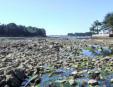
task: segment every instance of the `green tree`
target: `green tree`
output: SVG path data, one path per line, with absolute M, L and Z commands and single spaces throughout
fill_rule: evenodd
M 96 21 L 95 20 L 93 24 L 90 28 L 90 31 L 93 32 L 94 35 L 95 33 L 98 34 L 99 34 L 99 31 L 100 33 L 102 23 L 97 20 Z
M 14 23 L 10 23 L 8 24 L 4 25 L 6 24 L 0 24 L 0 36 L 3 36 L 14 37 L 27 36 L 25 37 L 30 36 L 35 36 L 46 37 L 46 32 L 44 28 L 39 28 L 30 26 L 28 27 L 21 25 L 17 25 Z
M 96 31 L 98 35 L 100 30 L 101 30 L 100 26 L 101 28 L 101 21 L 100 23 L 97 19 L 95 22 L 94 20 L 95 31 L 96 29 Z
M 103 25 L 104 23 L 104 29 L 112 30 L 113 33 L 113 13 L 109 13 L 105 16 L 104 20 Z
M 95 32 L 95 27 L 92 25 L 90 28 L 90 31 L 93 35 Z

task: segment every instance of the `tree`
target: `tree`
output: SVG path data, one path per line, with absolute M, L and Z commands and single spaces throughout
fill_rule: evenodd
M 92 34 L 95 34 L 95 28 L 92 24 L 92 27 L 90 27 L 90 32 L 92 32 Z
M 97 19 L 95 22 L 94 20 L 95 31 L 96 29 L 96 31 L 98 35 L 100 30 L 101 30 L 100 26 L 101 28 L 101 21 L 100 23 Z
M 109 13 L 105 16 L 104 20 L 103 25 L 104 23 L 104 29 L 107 29 L 112 31 L 113 33 L 113 13 Z
M 34 27 L 30 26 L 28 27 L 21 25 L 17 25 L 14 23 L 10 23 L 6 25 L 2 24 L 0 24 L 0 36 L 4 36 L 13 37 L 28 36 L 37 36 L 46 37 L 46 33 L 45 29 L 41 28 Z
M 90 28 L 90 30 L 93 34 L 97 33 L 95 34 L 99 34 L 99 31 L 100 33 L 102 23 L 97 20 L 96 21 L 95 20 L 93 24 Z

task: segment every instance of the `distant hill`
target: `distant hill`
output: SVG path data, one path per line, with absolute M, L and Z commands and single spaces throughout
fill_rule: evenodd
M 46 37 L 46 33 L 45 29 L 41 28 L 34 27 L 30 26 L 27 27 L 22 25 L 17 25 L 14 23 L 10 23 L 8 24 L 1 24 L 0 27 L 0 36 L 3 37 L 31 37 L 35 36 Z

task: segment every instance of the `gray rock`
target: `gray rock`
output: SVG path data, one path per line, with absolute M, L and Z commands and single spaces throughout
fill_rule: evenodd
M 11 70 L 8 72 L 7 73 L 6 78 L 7 84 L 11 87 L 19 87 L 21 83 L 25 78 L 26 77 L 24 71 L 21 69 L 14 69 L 16 70 Z
M 94 79 L 99 78 L 100 72 L 98 71 L 92 71 L 88 72 L 89 77 L 92 79 Z
M 113 83 L 113 78 L 109 81 L 112 83 Z
M 10 87 L 19 87 L 21 83 L 21 81 L 17 79 L 17 78 L 12 76 L 12 77 L 6 79 L 8 80 L 7 83 Z
M 88 81 L 88 84 L 93 86 L 98 85 L 98 81 L 92 79 Z

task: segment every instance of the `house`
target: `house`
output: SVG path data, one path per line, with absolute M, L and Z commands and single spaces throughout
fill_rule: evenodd
M 113 30 L 111 29 L 105 29 L 103 30 L 102 30 L 98 33 L 100 34 L 96 34 L 92 35 L 92 38 L 104 38 L 113 37 Z

